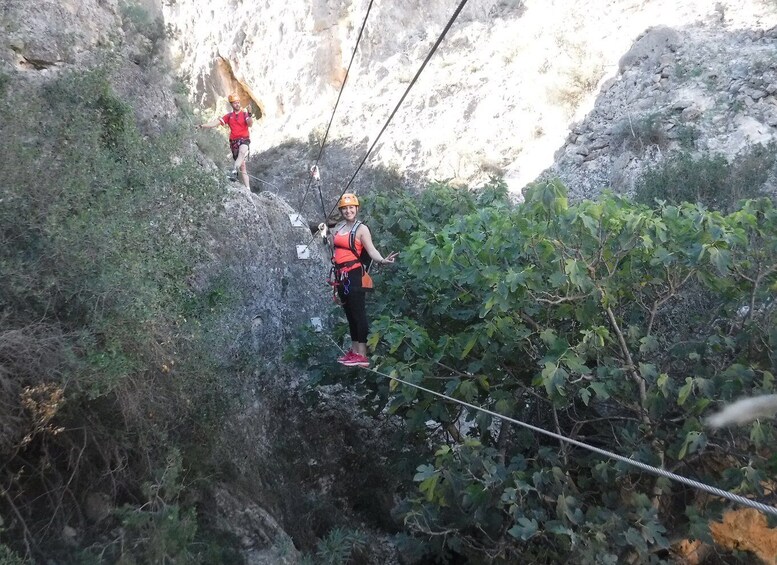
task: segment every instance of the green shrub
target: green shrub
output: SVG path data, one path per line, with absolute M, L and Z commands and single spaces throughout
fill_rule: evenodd
M 121 7 L 121 14 L 125 28 L 136 32 L 148 38 L 151 42 L 155 44 L 161 41 L 165 36 L 165 29 L 163 19 L 160 17 L 155 18 L 150 13 L 147 8 L 130 0 L 122 2 Z
M 688 150 L 694 149 L 701 133 L 697 127 L 687 124 L 677 124 L 673 131 L 673 136 L 677 141 L 681 148 Z
M 677 203 L 686 202 L 699 203 L 716 210 L 731 211 L 737 202 L 743 199 L 759 196 L 775 163 L 777 152 L 774 145 L 766 146 L 759 145 L 740 154 L 730 163 L 721 155 L 708 155 L 694 156 L 687 152 L 682 152 L 671 157 L 657 166 L 646 171 L 636 182 L 635 201 L 651 205 L 658 201 Z
M 734 191 L 738 199 L 749 198 L 761 195 L 763 190 L 774 194 L 774 186 L 766 186 L 774 169 L 777 158 L 777 144 L 772 142 L 767 145 L 755 145 L 737 155 L 731 164 L 730 178 Z
M 162 16 L 154 17 L 147 8 L 131 0 L 121 2 L 120 8 L 124 30 L 130 34 L 136 34 L 148 39 L 147 46 L 136 62 L 142 66 L 149 66 L 155 62 L 165 46 L 165 39 L 172 35 L 172 27 L 166 27 Z
M 626 149 L 641 155 L 650 147 L 654 146 L 664 150 L 669 145 L 669 137 L 659 114 L 654 113 L 647 115 L 633 118 L 630 116 L 622 120 L 614 126 L 612 133 L 611 146 L 615 147 L 621 144 Z
M 27 565 L 29 562 L 23 559 L 16 553 L 4 544 L 0 544 L 0 565 Z
M 144 498 L 143 504 L 126 505 L 115 512 L 121 524 L 121 543 L 110 546 L 107 554 L 111 553 L 110 548 L 115 548 L 114 560 L 123 560 L 130 557 L 145 563 L 158 563 L 177 562 L 194 563 L 198 561 L 191 547 L 197 532 L 197 523 L 193 508 L 183 510 L 179 504 L 179 497 L 183 488 L 182 482 L 183 463 L 180 453 L 176 450 L 172 450 L 169 455 L 165 467 L 156 471 L 153 482 L 146 482 L 142 487 Z M 104 558 L 110 556 L 103 553 Z M 128 552 L 124 548 L 131 548 Z
M 231 166 L 233 161 L 230 153 L 228 142 L 223 132 L 217 131 L 213 129 L 198 130 L 195 136 L 195 141 L 199 150 L 206 156 L 215 163 Z
M 71 516 L 83 515 L 73 494 L 94 490 L 114 494 L 112 504 L 126 508 L 125 527 L 161 550 L 137 547 L 140 555 L 192 555 L 191 543 L 198 531 L 194 506 L 169 497 L 152 517 L 138 503 L 157 469 L 166 469 L 170 447 L 180 451 L 180 462 L 193 477 L 206 470 L 208 445 L 229 409 L 231 370 L 220 367 L 219 338 L 210 331 L 211 322 L 231 299 L 216 274 L 203 293 L 194 291 L 188 281 L 207 253 L 208 230 L 221 196 L 218 183 L 202 171 L 194 158 L 180 153 L 191 127 L 187 124 L 163 124 L 163 133 L 145 138 L 137 129 L 129 103 L 114 92 L 104 70 L 64 73 L 42 88 L 16 78 L 0 104 L 0 174 L 4 184 L 0 214 L 0 298 L 0 387 L 11 392 L 0 406 L 0 418 L 15 425 L 0 432 L 0 477 L 7 496 L 0 499 L 0 513 L 9 516 L 11 500 L 20 515 L 1 538 L 16 551 L 23 551 L 27 542 L 53 554 L 68 554 L 59 535 Z
M 0 565 L 27 565 L 28 561 L 22 558 L 14 551 L 11 548 L 0 542 Z M 5 531 L 4 525 L 4 521 L 0 513 L 0 535 Z
M 358 552 L 366 546 L 366 538 L 363 532 L 356 530 L 346 530 L 335 528 L 328 533 L 325 537 L 318 542 L 317 546 L 315 563 L 318 565 L 337 565 L 348 563 L 354 553 Z
M 371 305 L 370 346 L 377 373 L 341 371 L 342 382 L 370 393 L 363 395 L 365 411 L 400 415 L 419 442 L 436 450 L 406 476 L 398 509 L 407 533 L 420 543 L 412 553 L 469 563 L 572 562 L 581 564 L 668 561 L 670 538 L 710 536 L 706 526 L 727 504 L 594 454 L 386 379 L 387 374 L 450 397 L 654 465 L 677 470 L 713 486 L 746 494 L 763 492 L 762 479 L 774 473 L 774 422 L 765 420 L 719 433 L 702 425 L 711 407 L 746 395 L 773 394 L 777 315 L 773 295 L 777 279 L 777 207 L 767 199 L 747 201 L 728 216 L 693 204 L 659 205 L 655 210 L 611 194 L 571 205 L 560 182 L 530 186 L 524 205 L 514 206 L 497 198 L 443 186 L 433 187 L 433 202 L 397 194 L 374 201 L 382 221 L 373 230 L 381 246 L 402 249 L 401 267 L 382 279 Z
M 636 183 L 635 201 L 647 204 L 653 203 L 656 199 L 673 203 L 688 202 L 699 202 L 713 208 L 719 208 L 725 203 L 729 202 L 726 193 L 728 189 L 728 163 L 723 156 L 705 157 L 695 157 L 688 153 L 682 153 L 667 160 L 658 168 L 648 170 Z

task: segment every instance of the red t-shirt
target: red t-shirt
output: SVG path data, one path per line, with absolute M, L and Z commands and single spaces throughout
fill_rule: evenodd
M 246 112 L 242 111 L 240 112 L 233 112 L 226 114 L 220 118 L 221 124 L 229 126 L 230 130 L 229 140 L 244 138 L 250 138 L 247 120 L 248 116 Z

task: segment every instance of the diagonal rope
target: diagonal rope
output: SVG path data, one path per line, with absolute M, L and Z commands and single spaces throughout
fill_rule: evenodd
M 277 186 L 273 184 L 262 179 L 252 175 L 246 172 L 245 174 L 250 178 L 268 186 L 275 188 L 277 190 L 281 190 Z M 242 172 L 239 173 L 242 174 Z
M 461 0 L 458 6 L 413 78 L 402 96 L 375 139 L 340 195 L 338 201 L 351 185 L 362 167 L 377 144 L 384 132 L 402 104 L 412 88 L 450 29 L 467 2 L 467 0 Z M 330 215 L 336 209 L 336 203 L 329 213 Z
M 320 159 L 321 159 L 326 141 L 346 83 L 360 42 L 373 4 L 373 0 L 370 1 L 361 27 L 342 83 L 335 103 L 334 108 L 321 143 L 318 155 L 315 160 L 314 166 L 317 166 Z M 313 177 L 309 176 L 308 184 L 301 201 L 297 209 L 302 213 L 302 207 L 304 204 L 311 186 Z M 326 222 L 327 216 L 325 208 L 323 204 L 323 195 L 321 195 L 322 205 L 322 211 L 324 214 L 324 222 Z M 319 193 L 321 193 L 320 184 L 319 180 Z
M 646 472 L 672 480 L 725 499 L 740 505 L 756 509 L 768 515 L 777 517 L 777 507 L 767 505 L 742 496 L 665 470 L 585 443 L 550 431 L 470 403 L 451 397 L 416 384 L 405 381 L 397 377 L 366 367 L 365 369 L 371 372 L 404 385 L 412 387 L 432 395 L 483 413 L 530 430 L 573 445 L 638 468 Z
M 324 213 L 324 222 L 333 213 L 339 200 L 352 184 L 358 173 L 377 144 L 377 143 L 395 115 L 419 77 L 445 37 L 462 10 L 466 4 L 468 0 L 461 0 L 458 6 L 434 44 L 405 91 L 386 121 L 382 128 L 358 166 L 328 214 Z M 305 247 L 309 247 L 318 235 L 313 235 Z M 323 204 L 323 195 L 322 197 L 322 206 Z

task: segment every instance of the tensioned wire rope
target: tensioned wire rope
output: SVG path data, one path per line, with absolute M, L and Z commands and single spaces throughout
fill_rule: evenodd
M 277 186 L 252 175 L 246 172 L 245 174 L 250 178 L 264 184 L 274 188 L 278 190 Z M 243 173 L 239 171 L 237 171 L 241 174 Z
M 370 155 L 410 91 L 452 26 L 455 21 L 466 4 L 468 0 L 461 0 L 461 1 L 439 36 L 403 94 L 375 139 L 363 158 L 359 164 L 338 198 L 337 201 L 345 194 L 355 179 L 360 170 Z M 337 204 L 330 210 L 330 215 L 335 209 Z
M 417 71 L 403 94 L 358 166 L 328 214 L 324 213 L 325 221 L 335 210 L 340 199 L 347 191 L 352 184 L 360 170 L 374 149 L 383 134 L 401 106 L 423 71 L 463 9 L 468 0 L 461 0 L 461 1 Z M 309 247 L 311 242 L 320 234 L 315 234 L 305 247 Z
M 770 515 L 777 517 L 777 507 L 767 505 L 742 496 L 671 472 L 585 443 L 507 416 L 462 400 L 457 399 L 414 383 L 408 382 L 395 376 L 389 375 L 368 367 L 360 367 L 366 370 L 386 378 L 443 399 L 489 415 L 504 421 L 573 445 L 638 468 L 647 472 L 726 499 L 737 504 L 755 509 Z
M 329 132 L 348 78 L 353 63 L 373 4 L 373 0 L 370 0 L 357 39 L 342 83 L 328 124 L 323 138 L 320 147 L 318 155 L 315 160 L 313 167 L 317 167 L 322 156 Z M 299 205 L 297 209 L 301 212 L 312 183 L 313 175 L 309 175 L 308 184 Z M 328 221 L 324 201 L 319 182 L 318 187 L 319 193 L 321 200 L 322 213 L 324 214 L 324 222 Z

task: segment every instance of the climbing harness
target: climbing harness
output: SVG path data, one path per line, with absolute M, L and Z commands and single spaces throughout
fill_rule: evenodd
M 342 263 L 336 263 L 335 258 L 334 249 L 332 249 L 331 267 L 327 279 L 327 283 L 331 285 L 333 290 L 333 299 L 336 303 L 338 299 L 337 289 L 340 285 L 343 289 L 343 295 L 346 296 L 351 292 L 351 274 L 358 270 L 361 272 L 361 289 L 367 291 L 372 290 L 374 285 L 372 278 L 369 272 L 372 265 L 372 259 L 364 248 L 359 252 L 356 246 L 356 233 L 358 229 L 363 223 L 360 221 L 355 221 L 348 234 L 348 249 L 355 258 Z M 336 234 L 333 235 L 333 245 L 335 248 L 334 241 Z M 359 268 L 350 268 L 360 264 Z

